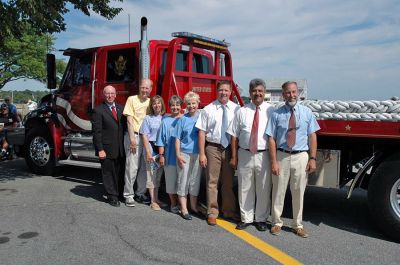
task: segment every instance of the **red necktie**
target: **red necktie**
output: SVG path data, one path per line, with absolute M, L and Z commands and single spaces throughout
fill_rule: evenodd
M 287 134 L 287 144 L 290 149 L 292 149 L 294 146 L 296 142 L 296 121 L 295 117 L 294 110 L 295 109 L 291 108 L 291 115 L 289 120 L 289 124 Z
M 117 119 L 117 114 L 114 106 L 111 107 L 111 108 L 113 116 L 115 119 L 116 121 Z
M 257 105 L 256 107 L 256 112 L 255 112 L 253 121 L 251 133 L 250 138 L 249 148 L 251 153 L 256 154 L 258 149 L 258 134 L 259 116 L 259 109 Z

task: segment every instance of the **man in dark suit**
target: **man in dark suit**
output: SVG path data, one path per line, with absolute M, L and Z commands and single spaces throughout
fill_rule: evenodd
M 107 196 L 107 202 L 111 205 L 117 207 L 121 205 L 118 198 L 122 190 L 123 184 L 121 183 L 123 179 L 125 155 L 124 154 L 123 137 L 126 126 L 126 119 L 124 115 L 122 115 L 123 107 L 115 102 L 116 94 L 116 89 L 112 86 L 108 85 L 103 89 L 104 102 L 95 108 L 92 117 L 93 141 L 96 150 L 96 154 L 100 159 L 103 183 Z

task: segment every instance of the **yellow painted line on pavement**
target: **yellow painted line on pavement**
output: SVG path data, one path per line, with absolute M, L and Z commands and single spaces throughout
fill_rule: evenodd
M 288 264 L 293 265 L 302 264 L 302 263 L 278 249 L 270 245 L 256 237 L 245 231 L 241 230 L 236 230 L 233 224 L 222 219 L 218 218 L 217 225 L 238 237 L 244 241 L 272 258 L 278 262 L 282 264 Z

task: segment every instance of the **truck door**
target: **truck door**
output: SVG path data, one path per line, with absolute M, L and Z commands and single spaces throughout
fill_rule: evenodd
M 92 66 L 93 57 L 94 53 L 90 50 L 68 50 L 65 54 L 71 56 L 59 90 L 57 93 L 56 102 L 57 114 L 58 118 L 65 128 L 69 130 L 78 131 L 91 130 L 90 116 L 91 102 L 91 96 Z
M 137 43 L 129 43 L 131 44 L 116 45 L 100 48 L 98 54 L 96 76 L 96 99 L 95 101 L 96 105 L 101 104 L 103 100 L 102 90 L 107 85 L 111 85 L 116 88 L 117 96 L 116 101 L 122 105 L 124 105 L 128 96 L 133 95 L 138 93 L 138 78 L 139 74 L 138 59 L 138 47 Z

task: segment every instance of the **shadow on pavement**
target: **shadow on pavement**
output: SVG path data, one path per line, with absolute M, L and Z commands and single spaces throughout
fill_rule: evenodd
M 0 182 L 4 182 L 11 181 L 18 179 L 25 179 L 29 178 L 40 177 L 40 176 L 30 173 L 28 168 L 23 158 L 17 158 L 13 160 L 9 160 L 1 161 L 0 164 Z
M 307 187 L 305 195 L 303 218 L 306 221 L 318 226 L 322 224 L 353 233 L 361 235 L 393 242 L 395 242 L 380 232 L 372 219 L 369 212 L 367 200 L 367 192 L 357 188 L 350 199 L 347 199 L 347 189 L 342 189 L 342 190 L 311 187 Z M 283 213 L 283 217 L 292 219 L 291 197 L 289 191 L 286 196 L 284 212 Z
M 309 222 L 317 226 L 321 224 L 352 233 L 388 241 L 395 242 L 390 239 L 379 231 L 370 215 L 367 202 L 367 191 L 356 189 L 350 199 L 346 199 L 347 193 L 346 188 L 341 190 L 312 187 L 307 187 L 305 197 L 303 217 L 304 221 Z M 67 166 L 64 166 L 59 168 L 54 176 L 56 179 L 76 183 L 76 186 L 70 190 L 75 195 L 87 198 L 92 198 L 98 201 L 105 201 L 103 197 L 104 192 L 102 184 L 101 174 L 101 170 L 87 168 Z M 18 158 L 14 160 L 4 161 L 0 162 L 0 183 L 22 179 L 41 177 L 41 175 L 37 175 L 30 173 L 23 158 Z M 286 195 L 285 205 L 283 215 L 284 218 L 292 218 L 291 200 L 290 191 Z M 199 201 L 205 204 L 206 199 L 205 188 L 205 180 L 203 176 L 199 197 Z M 160 192 L 161 198 L 166 202 L 169 200 L 165 193 L 164 182 L 162 182 Z M 235 185 L 233 190 L 237 191 L 237 186 Z
M 76 195 L 87 198 L 92 198 L 99 201 L 106 201 L 103 197 L 104 191 L 102 183 L 101 172 L 100 170 L 88 168 L 68 166 L 64 166 L 59 168 L 58 173 L 55 174 L 54 177 L 60 180 L 77 183 L 82 185 L 77 185 L 69 191 Z

